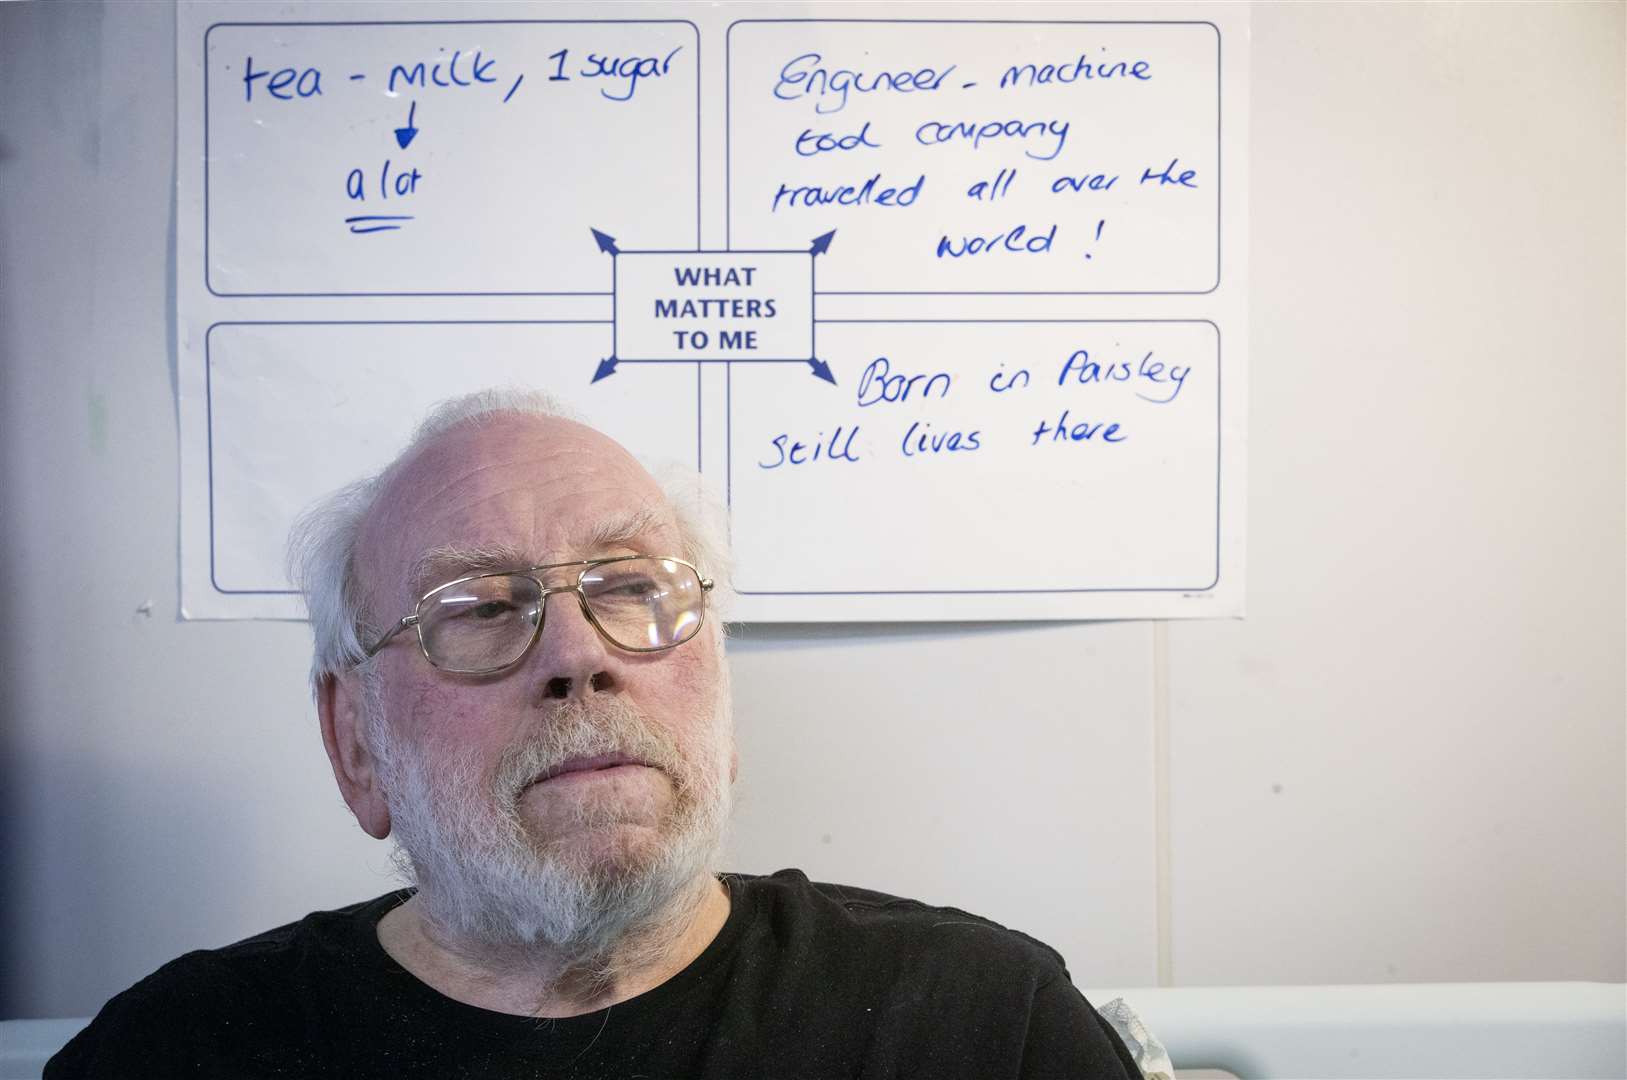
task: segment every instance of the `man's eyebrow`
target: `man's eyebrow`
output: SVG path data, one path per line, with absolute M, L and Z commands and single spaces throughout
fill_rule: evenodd
M 580 533 L 576 539 L 582 557 L 589 558 L 613 548 L 633 546 L 632 542 L 657 531 L 668 524 L 667 517 L 654 508 L 648 506 L 605 519 Z M 646 552 L 650 554 L 677 554 L 677 552 Z
M 516 547 L 505 544 L 476 545 L 470 546 L 451 544 L 430 549 L 416 559 L 409 574 L 409 592 L 415 597 L 421 596 L 430 589 L 468 575 L 528 568 L 531 564 L 527 556 Z
M 472 545 L 447 544 L 425 551 L 414 562 L 408 576 L 409 591 L 415 599 L 429 590 L 462 577 L 486 573 L 527 569 L 535 565 L 535 556 L 509 543 Z M 632 547 L 634 542 L 667 525 L 667 518 L 655 508 L 645 507 L 604 519 L 577 535 L 574 551 L 578 558 L 590 558 L 619 547 Z M 653 554 L 679 554 L 675 552 L 649 552 Z

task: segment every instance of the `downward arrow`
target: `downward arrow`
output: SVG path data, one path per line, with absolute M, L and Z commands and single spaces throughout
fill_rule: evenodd
M 609 357 L 601 360 L 595 374 L 590 383 L 595 383 L 607 377 L 615 372 L 617 364 L 616 358 L 613 355 Z
M 808 361 L 812 369 L 812 374 L 836 386 L 836 381 L 828 365 L 816 357 Z
M 419 131 L 414 125 L 416 104 L 414 100 L 410 105 L 409 116 L 406 127 L 395 129 L 395 136 L 401 149 L 406 149 Z

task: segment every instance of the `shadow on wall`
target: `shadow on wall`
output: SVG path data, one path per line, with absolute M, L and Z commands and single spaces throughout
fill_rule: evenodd
M 24 830 L 10 828 L 21 805 L 7 806 L 5 896 L 5 1017 L 93 1015 L 105 1000 L 184 952 L 223 945 L 264 927 L 241 929 L 256 917 L 241 909 L 253 902 L 244 885 L 264 876 L 265 860 L 288 858 L 289 852 L 269 852 L 255 842 L 263 814 L 252 751 L 232 762 L 191 755 L 188 747 L 171 746 L 144 756 L 110 756 L 89 745 L 54 754 L 31 752 L 26 777 L 16 777 L 20 762 L 13 756 L 0 780 L 8 800 L 24 799 L 33 810 L 23 847 L 16 839 Z M 176 909 L 207 912 L 207 920 L 176 921 Z M 10 932 L 18 926 L 51 927 L 25 940 Z
M 859 642 L 877 642 L 928 639 L 934 641 L 971 639 L 977 637 L 1041 632 L 1060 623 L 1083 625 L 1125 621 L 1121 620 L 1053 620 L 952 622 L 796 623 L 754 623 L 726 622 L 726 632 L 729 645 L 760 645 L 777 649 L 802 647 L 817 648 L 827 644 L 843 646 Z
M 5 117 L 10 134 L 0 134 L 0 195 L 6 200 L 0 216 L 0 252 L 6 252 L 5 271 L 0 273 L 0 400 L 6 412 L 0 420 L 0 594 L 11 600 L 25 596 L 24 575 L 38 572 L 39 553 L 27 550 L 25 536 L 39 529 L 24 498 L 24 477 L 43 468 L 40 446 L 30 444 L 29 425 L 15 421 L 26 406 L 28 388 L 40 385 L 42 341 L 24 338 L 42 322 L 29 308 L 29 300 L 55 284 L 38 278 L 27 257 L 38 253 L 42 232 L 26 224 L 43 202 L 27 183 L 64 144 L 85 157 L 94 153 L 95 125 L 69 124 L 70 112 L 98 89 L 103 12 L 101 5 L 0 4 L 0 99 L 12 109 Z M 11 609 L 0 630 L 0 800 L 0 1016 L 11 1016 L 30 1006 L 29 943 L 25 941 L 28 913 L 42 893 L 39 871 L 52 846 L 47 825 L 26 816 L 36 803 L 30 792 L 43 789 L 29 730 L 49 722 L 49 716 L 27 721 L 26 703 L 39 699 L 38 673 L 24 667 L 26 627 Z M 47 64 L 64 57 L 74 58 L 75 69 L 41 78 Z M 40 146 L 41 118 L 52 127 L 54 145 Z M 5 229 L 13 221 L 26 222 L 23 230 Z M 62 331 L 44 348 L 62 345 Z M 90 142 L 70 142 L 89 133 Z
M 20 734 L 20 692 L 14 675 L 20 670 L 11 632 L 0 630 L 0 671 L 14 674 L 0 682 L 0 1018 L 16 1015 L 19 1003 L 22 956 L 17 945 L 22 925 L 19 908 L 24 868 L 22 864 L 22 748 Z M 14 380 L 21 351 L 17 340 L 16 299 L 11 289 L 0 287 L 0 402 L 18 401 Z M 18 505 L 14 470 L 26 459 L 14 443 L 19 437 L 19 425 L 0 423 L 0 507 L 14 508 Z M 14 596 L 15 577 L 23 563 L 20 555 L 15 512 L 0 513 L 0 591 Z M 0 131 L 0 192 L 12 186 L 7 177 L 16 156 L 10 141 Z M 4 10 L 22 5 L 0 5 L 0 43 L 16 40 L 17 12 Z M 0 100 L 15 101 L 5 71 L 13 65 L 0 61 Z M 0 250 L 11 250 L 5 227 L 6 215 L 0 213 Z
M 16 1016 L 20 1010 L 20 987 L 22 960 L 17 944 L 22 924 L 18 909 L 23 870 L 19 853 L 21 826 L 18 790 L 22 782 L 19 758 L 15 744 L 16 712 L 12 695 L 8 690 L 0 699 L 0 1018 Z M 9 650 L 0 643 L 0 670 L 14 670 Z M 16 565 L 7 543 L 0 551 L 0 560 L 10 567 Z M 5 483 L 0 479 L 0 505 L 6 501 Z M 8 587 L 4 575 L 0 575 L 0 588 Z M 0 381 L 0 397 L 5 395 L 5 385 Z M 0 373 L 6 368 L 0 356 Z

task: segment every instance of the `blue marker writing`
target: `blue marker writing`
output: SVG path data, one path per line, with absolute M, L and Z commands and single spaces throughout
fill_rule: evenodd
M 772 94 L 776 99 L 790 101 L 811 97 L 815 99 L 815 112 L 823 115 L 838 112 L 846 106 L 850 93 L 866 94 L 880 92 L 908 93 L 936 91 L 957 65 L 951 64 L 940 72 L 928 66 L 914 71 L 880 72 L 869 75 L 841 67 L 833 71 L 822 66 L 823 56 L 818 53 L 806 53 L 792 59 L 782 66 Z

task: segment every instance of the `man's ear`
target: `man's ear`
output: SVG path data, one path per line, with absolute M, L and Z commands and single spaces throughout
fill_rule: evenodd
M 352 671 L 339 676 L 325 675 L 320 681 L 316 697 L 324 744 L 341 794 L 365 832 L 377 839 L 384 839 L 391 831 L 391 819 L 375 767 L 375 761 L 366 741 L 365 714 L 362 707 L 360 674 Z

